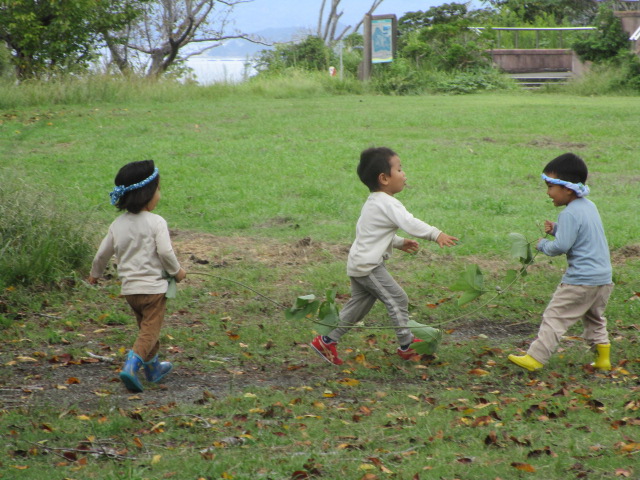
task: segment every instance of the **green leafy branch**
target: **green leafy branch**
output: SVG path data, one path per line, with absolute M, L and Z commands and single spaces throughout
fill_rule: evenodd
M 521 265 L 520 270 L 510 269 L 508 270 L 504 280 L 505 287 L 496 287 L 497 294 L 481 306 L 483 307 L 513 285 L 518 279 L 527 275 L 527 269 L 533 262 L 536 256 L 532 254 L 531 243 L 522 234 L 516 233 L 511 233 L 507 236 L 511 242 L 510 255 L 520 261 Z M 476 299 L 490 290 L 484 289 L 484 277 L 477 264 L 467 266 L 467 268 L 454 284 L 449 289 L 462 292 L 457 302 L 458 306 L 462 306 Z
M 293 306 L 285 311 L 285 316 L 287 320 L 309 319 L 315 324 L 317 332 L 322 335 L 327 335 L 339 325 L 339 308 L 335 301 L 336 290 L 327 290 L 325 298 L 322 302 L 313 295 L 298 296 Z M 522 235 L 518 233 L 510 233 L 508 237 L 511 243 L 510 254 L 519 261 L 521 265 L 519 269 L 508 269 L 504 281 L 504 287 L 496 287 L 494 296 L 474 310 L 449 320 L 440 323 L 436 326 L 448 324 L 474 313 L 487 305 L 515 284 L 518 279 L 527 275 L 527 269 L 533 262 L 537 254 L 532 253 L 531 243 Z M 477 264 L 469 265 L 450 289 L 462 293 L 458 299 L 457 305 L 462 306 L 475 300 L 489 291 L 484 286 L 484 277 Z M 435 353 L 442 339 L 442 330 L 422 324 L 410 319 L 407 326 L 415 336 L 423 341 L 411 346 L 420 354 L 431 354 Z M 398 327 L 351 325 L 343 328 L 380 329 L 392 329 Z
M 339 310 L 335 300 L 336 290 L 327 290 L 324 301 L 317 300 L 314 294 L 297 297 L 293 306 L 285 311 L 285 319 L 292 320 L 310 319 L 314 322 L 316 331 L 321 335 L 327 335 L 339 325 Z M 412 348 L 419 354 L 431 355 L 435 353 L 442 339 L 442 331 L 438 329 L 425 325 L 410 319 L 407 326 L 415 337 L 423 341 L 413 344 Z M 354 325 L 343 328 L 387 329 L 396 327 L 388 327 Z
M 316 331 L 323 336 L 329 333 L 337 327 L 339 320 L 338 306 L 335 301 L 336 290 L 327 290 L 325 300 L 321 303 L 313 294 L 297 297 L 293 306 L 285 311 L 285 319 L 290 320 L 311 319 L 317 326 Z

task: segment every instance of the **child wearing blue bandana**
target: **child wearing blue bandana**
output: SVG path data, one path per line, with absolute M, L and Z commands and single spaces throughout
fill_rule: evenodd
M 547 193 L 556 207 L 565 207 L 559 214 L 557 223 L 545 221 L 545 233 L 553 235 L 554 239 L 539 239 L 536 249 L 549 256 L 566 255 L 568 266 L 561 282 L 544 312 L 537 337 L 524 356 L 509 355 L 508 359 L 520 367 L 532 371 L 542 368 L 557 348 L 561 338 L 572 325 L 581 320 L 584 327 L 583 336 L 595 352 L 596 358 L 592 366 L 599 370 L 611 370 L 610 346 L 604 312 L 613 288 L 610 254 L 602 222 L 597 208 L 594 203 L 584 197 L 589 194 L 589 188 L 585 185 L 588 173 L 587 166 L 581 158 L 572 153 L 566 153 L 554 159 L 545 166 L 542 177 L 547 185 Z
M 139 327 L 139 334 L 120 373 L 120 378 L 128 389 L 135 392 L 142 392 L 143 388 L 137 374 L 142 367 L 147 380 L 156 384 L 172 370 L 171 362 L 159 362 L 158 357 L 160 332 L 166 307 L 166 296 L 169 284 L 166 277 L 173 277 L 178 282 L 185 278 L 186 273 L 181 267 L 173 251 L 166 221 L 161 216 L 151 213 L 160 201 L 159 173 L 152 159 L 130 163 L 121 168 L 115 179 L 116 186 L 110 194 L 112 205 L 125 212 L 112 223 L 96 254 L 88 281 L 95 285 L 111 259 L 115 254 L 118 274 L 122 282 L 121 293 L 133 310 Z

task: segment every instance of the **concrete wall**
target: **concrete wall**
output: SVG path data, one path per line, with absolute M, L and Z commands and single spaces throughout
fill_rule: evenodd
M 640 11 L 617 11 L 613 13 L 616 17 L 620 18 L 622 24 L 623 30 L 631 36 L 640 26 Z M 640 55 L 640 42 L 636 41 L 633 46 L 633 50 Z
M 491 51 L 493 62 L 497 67 L 508 73 L 523 73 L 553 71 L 557 72 L 559 71 L 570 72 L 574 70 L 574 55 L 572 49 L 497 49 Z

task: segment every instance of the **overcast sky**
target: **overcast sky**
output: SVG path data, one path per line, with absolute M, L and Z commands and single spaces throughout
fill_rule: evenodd
M 267 28 L 295 27 L 316 29 L 322 0 L 254 0 L 249 3 L 243 3 L 236 6 L 233 15 L 235 22 L 235 27 L 247 34 Z M 425 11 L 434 6 L 450 3 L 455 0 L 384 0 L 374 14 L 396 14 L 399 19 L 406 12 L 421 10 Z M 371 7 L 373 0 L 342 0 L 340 10 L 344 12 L 339 23 L 347 25 L 355 25 Z M 471 4 L 476 8 L 482 7 L 481 1 L 475 0 Z M 464 0 L 460 0 L 456 3 L 464 3 Z M 328 5 L 332 0 L 327 0 Z M 327 5 L 325 11 L 329 10 Z

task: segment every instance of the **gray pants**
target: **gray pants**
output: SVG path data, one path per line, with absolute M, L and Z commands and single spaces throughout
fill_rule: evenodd
M 598 286 L 592 286 L 561 284 L 556 290 L 549 304 L 543 314 L 537 338 L 530 346 L 527 353 L 541 363 L 545 364 L 558 347 L 561 338 L 572 325 L 582 320 L 584 328 L 583 337 L 591 345 L 608 344 L 607 320 L 604 316 L 604 311 L 613 289 L 613 284 Z
M 368 276 L 358 277 L 350 277 L 351 283 L 351 298 L 346 304 L 340 313 L 340 321 L 338 327 L 327 335 L 333 340 L 337 341 L 350 330 L 351 326 L 362 320 L 372 307 L 377 299 L 383 302 L 387 309 L 393 325 L 397 327 L 396 334 L 400 345 L 406 345 L 412 342 L 413 336 L 407 327 L 408 317 L 408 298 L 405 292 L 389 274 L 383 264 L 373 270 Z

